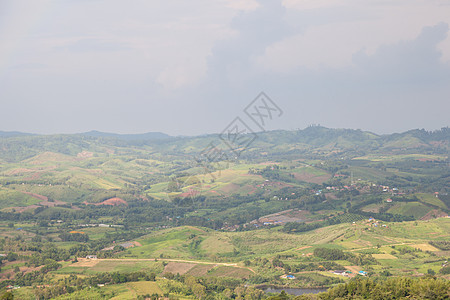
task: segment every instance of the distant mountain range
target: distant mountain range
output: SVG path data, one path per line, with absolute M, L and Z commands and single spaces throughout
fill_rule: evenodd
M 36 135 L 34 134 L 21 132 L 15 131 L 0 131 L 0 137 L 10 137 L 23 136 Z
M 139 134 L 125 134 L 109 133 L 92 130 L 92 131 L 78 134 L 83 136 L 98 137 L 105 137 L 118 139 L 125 140 L 153 140 L 166 139 L 172 137 L 164 133 L 158 132 L 151 132 Z M 37 136 L 35 135 L 42 136 L 37 134 L 27 133 L 15 131 L 0 131 L 0 137 L 7 137 L 30 136 Z
M 139 134 L 125 134 L 107 133 L 93 130 L 85 133 L 81 133 L 81 135 L 95 137 L 106 137 L 119 139 L 126 140 L 149 140 L 164 139 L 171 138 L 171 136 L 164 133 L 158 132 L 151 132 Z
M 301 154 L 312 157 L 324 155 L 341 157 L 344 152 L 353 157 L 360 156 L 370 153 L 388 153 L 392 151 L 409 153 L 414 152 L 442 154 L 448 154 L 450 150 L 450 128 L 446 127 L 435 131 L 429 131 L 416 129 L 400 133 L 381 135 L 366 131 L 350 129 L 332 129 L 320 126 L 313 126 L 300 130 L 279 130 L 256 133 L 250 144 L 244 146 L 241 157 L 246 158 L 263 158 L 278 157 L 282 154 L 289 159 L 294 158 Z M 41 135 L 16 132 L 0 132 L 0 160 L 11 161 L 19 161 L 44 152 L 52 152 L 70 155 L 76 155 L 84 150 L 99 153 L 116 149 L 117 153 L 133 153 L 140 149 L 165 155 L 188 156 L 194 156 L 204 151 L 212 145 L 216 146 L 221 145 L 229 150 L 222 139 L 233 138 L 216 134 L 190 137 L 175 137 L 159 132 L 152 132 L 140 134 L 126 134 L 106 133 L 97 131 L 75 134 Z

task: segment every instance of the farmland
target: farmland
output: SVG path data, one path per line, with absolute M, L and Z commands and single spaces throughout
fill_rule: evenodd
M 162 140 L 123 140 L 119 138 L 73 135 L 40 137 L 32 136 L 0 138 L 0 209 L 1 293 L 10 292 L 20 299 L 66 299 L 88 297 L 102 299 L 135 299 L 158 294 L 177 299 L 197 299 L 207 295 L 227 299 L 245 295 L 259 299 L 265 297 L 258 287 L 273 286 L 311 288 L 328 287 L 366 277 L 377 279 L 432 276 L 448 280 L 446 261 L 450 255 L 447 245 L 450 230 L 448 184 L 448 138 L 441 138 L 447 131 L 426 134 L 416 131 L 390 136 L 378 136 L 367 133 L 313 127 L 297 132 L 265 132 L 237 158 L 218 161 L 203 161 L 198 157 L 217 136 L 170 138 Z M 419 139 L 421 146 L 408 142 Z

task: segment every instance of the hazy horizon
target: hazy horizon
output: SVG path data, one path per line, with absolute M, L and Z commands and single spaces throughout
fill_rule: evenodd
M 86 131 L 80 132 L 59 132 L 49 133 L 29 132 L 13 130 L 9 131 L 0 129 L 0 132 L 11 133 L 15 132 L 20 133 L 38 135 L 57 135 L 84 134 L 93 132 L 97 132 L 107 134 L 130 135 L 140 135 L 152 133 L 158 133 L 165 134 L 171 137 L 196 137 L 210 135 L 216 135 L 221 133 L 219 132 L 215 132 L 203 133 L 188 135 L 178 134 L 180 135 L 171 134 L 167 132 L 159 131 L 133 132 L 124 132 L 102 131 L 94 129 Z M 324 126 L 320 124 L 313 124 L 303 128 L 288 129 L 278 128 L 272 129 L 266 131 L 288 131 L 305 130 L 311 126 L 316 127 L 314 126 L 323 127 L 328 129 L 341 130 L 360 130 L 364 132 L 369 132 L 378 135 L 388 135 L 393 134 L 402 133 L 414 130 L 425 130 L 429 132 L 436 131 L 440 130 L 444 128 L 448 128 L 450 126 L 444 126 L 440 128 L 432 129 L 430 130 L 426 128 L 414 128 L 408 129 L 404 131 L 397 131 L 382 133 L 362 129 L 358 128 L 336 128 Z M 264 131 L 254 131 L 257 133 L 260 133 Z

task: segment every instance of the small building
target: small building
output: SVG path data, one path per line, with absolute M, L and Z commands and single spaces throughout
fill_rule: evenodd
M 362 276 L 366 276 L 367 274 L 367 272 L 363 271 L 359 271 L 358 274 Z
M 88 255 L 87 254 L 86 259 L 97 259 L 97 256 L 95 255 Z
M 295 276 L 293 275 L 287 275 L 286 278 L 289 279 L 295 279 Z
M 387 203 L 391 203 L 394 201 L 390 198 L 389 198 L 387 199 L 386 200 Z
M 344 270 L 337 270 L 333 271 L 333 274 L 337 275 L 346 276 L 347 274 L 348 273 Z

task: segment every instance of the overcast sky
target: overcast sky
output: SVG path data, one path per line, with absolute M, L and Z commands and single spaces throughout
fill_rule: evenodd
M 283 110 L 283 114 L 267 123 L 266 129 L 298 129 L 314 123 L 328 127 L 361 129 L 381 133 L 398 132 L 416 128 L 432 130 L 450 125 L 450 2 L 445 0 L 152 0 L 0 0 L 0 130 L 42 133 L 72 133 L 93 130 L 123 133 L 136 133 L 159 131 L 174 135 L 192 135 L 221 132 L 237 115 L 254 130 L 243 110 L 262 90 Z

